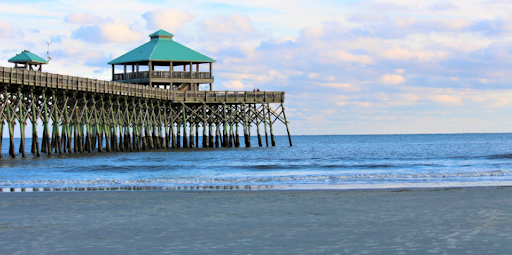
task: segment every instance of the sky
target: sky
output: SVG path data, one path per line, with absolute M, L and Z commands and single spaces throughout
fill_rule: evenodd
M 0 66 L 13 66 L 7 60 L 26 49 L 45 58 L 48 41 L 52 60 L 43 71 L 107 80 L 111 80 L 111 67 L 106 63 L 148 41 L 148 35 L 162 28 L 174 34 L 174 40 L 217 60 L 213 66 L 214 90 L 262 90 L 287 92 L 285 106 L 292 135 L 358 134 L 463 133 L 512 132 L 512 0 L 453 0 L 427 1 L 405 0 L 364 0 L 268 1 L 229 0 L 209 1 L 66 0 L 62 1 L 12 0 L 0 0 Z M 286 129 L 279 127 L 275 133 L 284 134 Z

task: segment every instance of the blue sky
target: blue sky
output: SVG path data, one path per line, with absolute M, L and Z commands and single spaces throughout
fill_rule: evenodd
M 148 35 L 161 28 L 175 34 L 175 40 L 218 60 L 214 65 L 215 89 L 222 90 L 264 90 L 287 91 L 286 107 L 292 134 L 368 134 L 508 132 L 512 131 L 512 100 L 512 3 L 508 0 L 460 0 L 423 1 L 401 0 L 335 1 L 322 0 L 312 1 L 229 1 L 135 1 L 80 1 L 76 0 L 56 1 L 0 1 L 0 66 L 12 66 L 6 60 L 25 49 L 45 57 L 46 42 L 51 40 L 50 53 L 52 60 L 44 71 L 110 80 L 111 71 L 107 62 L 149 40 Z M 284 133 L 284 129 L 278 129 L 278 133 Z

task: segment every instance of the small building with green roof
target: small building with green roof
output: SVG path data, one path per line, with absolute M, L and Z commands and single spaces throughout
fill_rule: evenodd
M 215 60 L 174 41 L 173 38 L 174 35 L 164 30 L 160 30 L 150 35 L 150 41 L 107 63 L 112 65 L 112 81 L 145 85 L 147 86 L 169 88 L 171 89 L 195 91 L 199 90 L 200 84 L 209 84 L 209 90 L 212 90 L 213 77 L 212 72 L 212 63 L 216 62 Z M 122 72 L 116 74 L 116 66 L 123 66 Z M 201 67 L 208 71 L 200 71 Z
M 42 65 L 48 63 L 48 61 L 47 61 L 33 53 L 27 50 L 25 50 L 8 60 L 8 62 L 13 63 L 15 63 L 15 68 L 20 69 L 24 69 L 34 71 L 42 71 Z

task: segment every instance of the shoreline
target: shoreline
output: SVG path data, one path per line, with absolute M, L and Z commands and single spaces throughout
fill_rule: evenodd
M 381 190 L 404 189 L 425 189 L 448 188 L 494 187 L 512 187 L 512 181 L 479 181 L 477 182 L 445 182 L 403 183 L 374 183 L 352 184 L 302 184 L 250 185 L 165 185 L 121 185 L 99 186 L 89 186 L 43 187 L 0 187 L 0 193 L 41 192 L 77 192 L 94 191 L 98 192 L 107 191 L 244 191 L 273 190 L 277 191 L 296 190 L 308 190 L 312 191 L 317 190 Z
M 89 254 L 93 253 L 154 254 L 372 254 L 462 254 L 468 251 L 478 254 L 507 254 L 512 236 L 512 214 L 512 187 L 468 187 L 462 188 L 342 190 L 279 190 L 216 192 L 206 190 L 173 192 L 162 191 L 142 192 L 44 192 L 0 194 L 0 228 L 2 251 L 8 254 Z

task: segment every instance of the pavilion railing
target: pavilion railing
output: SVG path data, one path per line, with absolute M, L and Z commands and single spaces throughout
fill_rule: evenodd
M 172 71 L 174 72 L 166 71 L 152 71 L 151 74 L 151 78 L 162 78 L 185 79 L 212 79 L 212 76 L 210 72 L 194 72 Z M 118 74 L 114 74 L 114 80 L 120 80 L 143 79 L 148 79 L 150 76 L 150 71 L 140 71 L 138 72 L 132 72 L 124 74 L 125 73 Z

